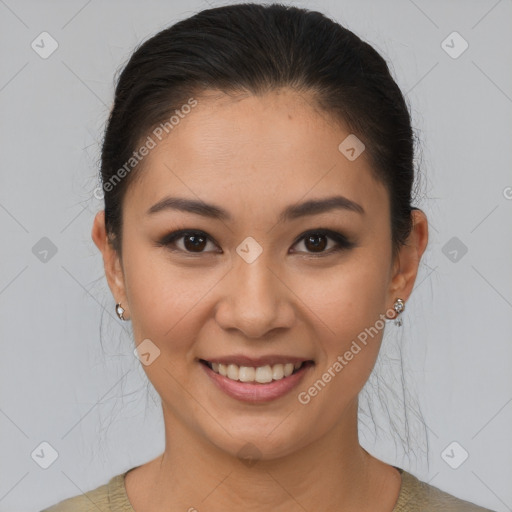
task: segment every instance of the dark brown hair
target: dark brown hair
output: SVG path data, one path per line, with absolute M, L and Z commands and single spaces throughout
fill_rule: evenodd
M 104 191 L 106 229 L 112 244 L 121 257 L 122 211 L 123 199 L 129 186 L 142 166 L 121 173 L 124 177 L 119 180 L 119 170 L 133 157 L 133 153 L 154 127 L 164 122 L 192 96 L 210 90 L 259 94 L 285 86 L 311 95 L 317 107 L 339 121 L 364 142 L 374 177 L 385 185 L 389 193 L 393 256 L 406 240 L 411 230 L 411 195 L 414 178 L 414 141 L 409 112 L 402 93 L 392 77 L 385 60 L 375 49 L 352 32 L 319 12 L 279 4 L 263 5 L 247 3 L 204 10 L 161 31 L 140 45 L 133 54 L 119 76 L 115 92 L 115 101 L 106 126 L 101 157 L 101 178 Z

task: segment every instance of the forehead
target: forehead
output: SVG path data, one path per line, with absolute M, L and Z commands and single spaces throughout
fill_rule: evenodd
M 239 207 L 257 209 L 276 206 L 335 194 L 341 194 L 362 205 L 366 211 L 387 208 L 387 195 L 383 185 L 374 180 L 364 151 L 357 159 L 349 160 L 339 149 L 339 145 L 350 135 L 350 131 L 316 108 L 313 98 L 287 89 L 282 89 L 257 96 L 248 94 L 232 96 L 211 91 L 196 98 L 197 105 L 179 117 L 168 134 L 159 139 L 154 134 L 150 134 L 156 145 L 141 162 L 140 177 L 127 192 L 126 207 L 136 207 L 141 213 L 167 194 L 179 195 L 225 205 L 230 209 Z

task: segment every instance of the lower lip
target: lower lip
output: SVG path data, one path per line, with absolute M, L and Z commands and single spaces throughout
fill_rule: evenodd
M 306 364 L 295 373 L 287 377 L 265 384 L 253 382 L 249 383 L 232 380 L 215 372 L 204 363 L 199 362 L 210 379 L 224 392 L 231 397 L 241 401 L 254 403 L 271 401 L 281 397 L 287 394 L 300 383 L 306 373 L 313 365 L 310 363 Z

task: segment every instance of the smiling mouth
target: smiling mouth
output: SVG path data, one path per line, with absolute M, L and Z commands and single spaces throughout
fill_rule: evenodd
M 213 372 L 234 381 L 243 382 L 265 384 L 284 379 L 296 373 L 306 366 L 310 366 L 315 363 L 311 360 L 294 363 L 267 365 L 255 367 L 247 366 L 239 366 L 235 364 L 223 364 L 200 359 L 199 361 L 210 368 Z

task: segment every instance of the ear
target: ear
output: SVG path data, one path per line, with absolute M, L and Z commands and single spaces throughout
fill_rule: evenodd
M 411 295 L 417 275 L 421 258 L 426 248 L 428 241 L 428 222 L 426 216 L 421 209 L 416 209 L 411 211 L 413 225 L 409 236 L 406 242 L 400 249 L 393 263 L 392 277 L 389 290 L 388 299 L 388 307 L 392 307 L 397 298 L 401 298 L 406 302 Z
M 129 319 L 129 314 L 127 298 L 125 291 L 125 285 L 121 259 L 109 240 L 106 232 L 105 223 L 105 212 L 102 210 L 96 214 L 93 224 L 91 235 L 95 244 L 103 255 L 105 273 L 108 284 L 116 303 L 122 303 L 122 306 L 125 311 L 125 318 Z

